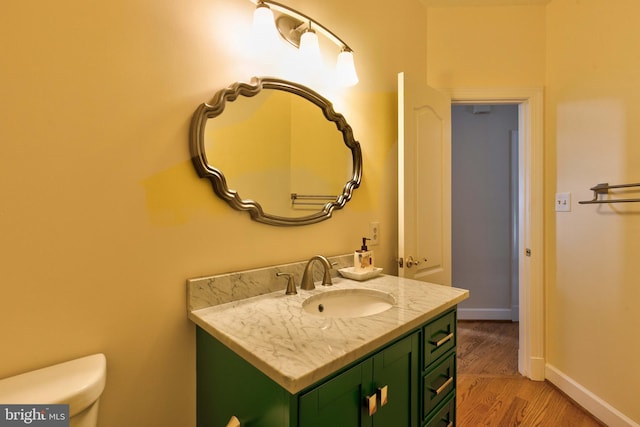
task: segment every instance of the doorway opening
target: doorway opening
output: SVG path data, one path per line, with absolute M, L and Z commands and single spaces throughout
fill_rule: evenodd
M 470 290 L 470 298 L 458 306 L 458 318 L 462 320 L 492 320 L 517 322 L 519 318 L 518 231 L 518 186 L 519 180 L 518 145 L 518 104 L 455 104 L 451 106 L 452 218 L 452 284 Z
M 518 165 L 519 169 L 518 196 L 518 269 L 519 331 L 518 371 L 533 380 L 545 380 L 544 335 L 543 262 L 543 94 L 542 88 L 502 88 L 500 89 L 454 89 L 447 91 L 453 105 L 462 104 L 474 105 L 487 104 L 495 105 L 514 104 L 518 106 Z

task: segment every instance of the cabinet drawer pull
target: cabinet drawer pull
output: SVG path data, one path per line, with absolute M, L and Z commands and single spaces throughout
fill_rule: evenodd
M 378 388 L 377 393 L 380 400 L 380 407 L 385 406 L 388 402 L 388 385 L 385 385 L 384 387 Z
M 366 397 L 366 401 L 368 409 L 369 416 L 373 416 L 377 411 L 377 393 L 370 396 Z
M 430 390 L 436 393 L 436 396 L 440 395 L 449 385 L 453 383 L 454 379 L 453 377 L 449 377 L 439 388 L 435 389 L 431 387 L 430 386 Z
M 441 346 L 450 340 L 454 337 L 454 333 L 453 332 L 451 333 L 440 340 L 438 341 L 434 341 L 432 340 L 429 342 L 437 347 L 439 347 Z

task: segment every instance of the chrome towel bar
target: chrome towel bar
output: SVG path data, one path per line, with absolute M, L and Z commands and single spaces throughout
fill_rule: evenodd
M 599 196 L 609 194 L 609 189 L 613 189 L 635 187 L 640 187 L 640 183 L 629 184 L 611 185 L 607 183 L 600 183 L 593 187 L 589 189 L 594 192 L 593 199 L 588 201 L 579 201 L 579 204 L 592 204 L 615 203 L 619 203 L 640 202 L 640 198 L 620 199 L 599 199 Z

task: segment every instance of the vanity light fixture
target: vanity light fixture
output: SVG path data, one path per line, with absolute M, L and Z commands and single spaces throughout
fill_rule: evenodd
M 271 0 L 250 0 L 257 4 L 254 13 L 254 32 L 269 38 L 275 28 L 282 38 L 298 49 L 304 61 L 311 62 L 305 65 L 316 67 L 320 65 L 321 59 L 318 38 L 318 32 L 340 48 L 336 66 L 336 70 L 338 82 L 344 86 L 352 86 L 358 83 L 358 79 L 352 49 L 336 35 L 316 21 L 298 11 Z
M 271 9 L 264 2 L 258 2 L 257 6 L 254 12 L 253 19 L 253 29 L 255 41 L 263 45 L 270 43 L 271 41 L 275 42 L 278 38 L 278 31 L 275 25 L 274 15 Z

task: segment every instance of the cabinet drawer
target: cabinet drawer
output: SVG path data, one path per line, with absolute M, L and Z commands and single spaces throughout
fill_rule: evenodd
M 455 390 L 456 382 L 456 352 L 452 353 L 425 375 L 423 379 L 423 410 L 422 414 L 424 420 L 429 414 L 433 410 L 450 395 L 451 392 Z
M 454 310 L 427 324 L 424 328 L 424 367 L 426 368 L 450 350 L 456 346 L 456 311 Z
M 435 415 L 423 426 L 425 427 L 452 427 L 456 425 L 455 418 L 456 412 L 455 397 L 455 393 L 451 393 L 451 395 L 448 400 L 443 407 L 436 411 Z

